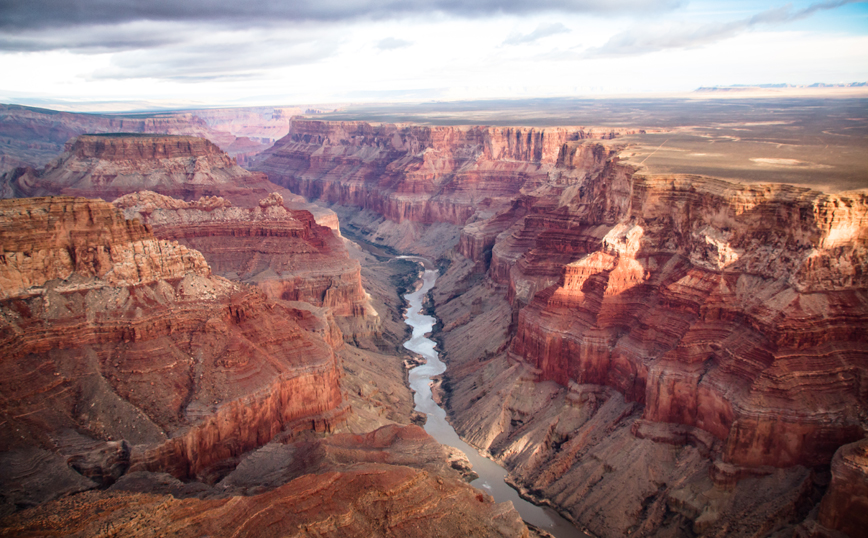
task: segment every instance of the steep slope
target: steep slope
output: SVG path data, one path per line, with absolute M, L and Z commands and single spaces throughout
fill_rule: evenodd
M 346 411 L 338 382 L 339 375 L 332 346 L 336 344 L 325 321 L 287 303 L 270 301 L 261 291 L 213 276 L 202 255 L 174 242 L 159 240 L 140 222 L 127 220 L 110 203 L 79 198 L 57 197 L 0 201 L 0 243 L 3 249 L 0 344 L 4 350 L 0 368 L 0 390 L 3 394 L 0 445 L 4 462 L 4 511 L 40 502 L 64 492 L 64 487 L 53 487 L 57 476 L 66 477 L 72 491 L 112 482 L 128 469 L 167 472 L 179 478 L 220 476 L 224 467 L 245 452 L 267 442 L 280 431 L 327 430 L 340 422 Z
M 271 180 L 309 199 L 367 210 L 373 218 L 354 220 L 369 238 L 405 250 L 418 252 L 423 248 L 431 225 L 440 224 L 435 231 L 437 244 L 427 249 L 432 253 L 454 245 L 443 244 L 442 237 L 451 233 L 457 241 L 458 229 L 474 215 L 485 218 L 510 203 L 521 192 L 529 191 L 545 183 L 558 157 L 561 145 L 567 141 L 588 138 L 614 138 L 617 132 L 574 128 L 549 128 L 433 127 L 357 122 L 329 122 L 295 118 L 291 124 L 289 134 L 257 158 L 251 168 L 267 173 Z M 345 226 L 352 223 L 341 215 Z
M 680 528 L 711 535 L 726 529 L 735 534 L 769 533 L 777 527 L 796 524 L 823 489 L 806 468 L 828 465 L 837 448 L 865 436 L 868 308 L 866 270 L 868 235 L 868 197 L 864 192 L 836 195 L 778 185 L 748 187 L 697 177 L 645 177 L 617 164 L 614 154 L 603 153 L 598 172 L 566 186 L 554 185 L 523 200 L 488 226 L 498 230 L 498 221 L 512 223 L 492 244 L 488 286 L 498 286 L 509 301 L 502 305 L 473 291 L 441 290 L 439 314 L 447 330 L 442 340 L 456 367 L 449 372 L 456 429 L 512 466 L 515 481 L 560 505 L 596 532 L 605 536 L 628 532 L 649 535 Z M 486 227 L 467 228 L 460 249 L 472 258 L 454 265 L 468 278 L 486 260 L 476 247 Z M 460 315 L 478 297 L 491 325 Z M 468 350 L 472 330 L 501 335 Z M 754 502 L 741 506 L 735 499 L 747 495 Z M 680 447 L 676 458 L 666 446 Z
M 111 200 L 124 194 L 147 189 L 186 199 L 217 195 L 224 196 L 238 204 L 254 206 L 269 193 L 280 189 L 269 182 L 265 175 L 248 172 L 236 165 L 234 160 L 209 141 L 203 138 L 169 135 L 135 135 L 134 134 L 83 135 L 69 141 L 63 154 L 40 171 L 29 169 L 15 169 L 3 175 L 0 196 L 5 198 L 62 194 L 78 196 L 95 197 Z M 298 197 L 287 193 L 288 201 L 299 201 Z
M 186 202 L 148 191 L 118 197 L 112 204 L 124 211 L 126 218 L 137 218 L 150 226 L 157 237 L 178 242 L 201 252 L 216 273 L 227 278 L 255 284 L 273 298 L 294 301 L 304 301 L 319 307 L 325 307 L 337 318 L 349 338 L 368 323 L 368 331 L 376 329 L 377 313 L 369 306 L 367 295 L 361 284 L 360 266 L 358 261 L 350 259 L 342 240 L 328 228 L 318 225 L 308 211 L 286 209 L 280 194 L 273 193 L 253 208 L 236 207 L 222 197 L 202 198 L 194 202 Z
M 328 308 L 343 321 L 348 337 L 377 330 L 376 313 L 366 305 L 367 299 L 361 284 L 358 263 L 349 259 L 342 241 L 327 228 L 318 225 L 314 219 L 336 229 L 337 220 L 333 212 L 301 202 L 301 198 L 269 182 L 263 174 L 247 172 L 207 139 L 179 136 L 87 135 L 71 140 L 65 153 L 42 170 L 19 169 L 5 175 L 0 190 L 3 196 L 20 196 L 70 194 L 113 199 L 148 188 L 186 201 L 204 197 L 219 197 L 218 207 L 200 204 L 187 207 L 177 200 L 153 194 L 140 213 L 133 207 L 135 196 L 124 202 L 130 209 L 129 218 L 136 217 L 155 226 L 158 237 L 178 241 L 203 253 L 217 273 L 228 278 L 256 283 L 273 297 L 288 300 L 300 300 Z M 167 205 L 158 211 L 158 222 L 149 222 L 149 216 L 157 208 L 154 201 L 165 200 Z M 284 192 L 289 198 L 285 205 L 282 195 L 273 191 Z

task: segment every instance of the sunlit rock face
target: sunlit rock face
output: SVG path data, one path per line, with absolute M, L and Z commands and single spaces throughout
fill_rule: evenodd
M 392 229 L 438 229 L 451 243 L 449 270 L 439 278 L 434 297 L 443 328 L 439 338 L 449 364 L 445 385 L 454 425 L 464 437 L 508 464 L 516 483 L 558 505 L 599 535 L 715 534 L 762 535 L 801 523 L 827 487 L 810 469 L 828 466 L 839 448 L 864 437 L 868 370 L 868 198 L 864 191 L 830 194 L 783 185 L 747 185 L 694 176 L 649 176 L 619 162 L 617 143 L 594 141 L 586 130 L 417 127 L 303 120 L 256 165 L 284 185 L 312 199 L 361 208 L 371 238 L 409 250 L 438 253 L 418 241 L 399 245 L 390 234 Z
M 285 206 L 281 195 L 272 193 L 253 208 L 237 207 L 221 197 L 200 198 L 196 201 L 187 202 L 148 191 L 143 191 L 118 198 L 112 204 L 124 211 L 127 218 L 137 218 L 151 227 L 156 237 L 175 241 L 201 252 L 216 274 L 232 279 L 255 284 L 273 298 L 305 302 L 328 309 L 331 314 L 351 322 L 375 324 L 377 314 L 370 306 L 361 282 L 359 261 L 350 259 L 342 240 L 331 229 L 317 224 L 309 211 L 291 210 Z M 346 336 L 352 337 L 352 329 Z
M 616 204 L 605 199 L 586 205 L 581 195 L 571 200 L 557 217 L 532 213 L 511 237 L 533 236 L 526 249 L 506 253 L 517 260 L 508 280 L 514 301 L 529 301 L 528 307 L 521 310 L 512 350 L 542 370 L 542 377 L 565 385 L 571 381 L 607 385 L 645 406 L 645 419 L 697 426 L 725 441 L 723 461 L 743 465 L 791 466 L 827 463 L 839 445 L 861 438 L 865 398 L 859 379 L 866 374 L 868 350 L 863 335 L 868 322 L 866 305 L 868 216 L 865 194 L 830 195 L 784 186 L 740 186 L 699 178 L 637 178 L 632 178 L 631 196 L 612 213 L 599 214 L 599 208 Z M 561 271 L 556 283 L 544 288 L 556 270 Z M 599 180 L 617 184 L 603 174 Z
M 16 495 L 37 495 L 24 503 L 36 504 L 61 493 L 113 482 L 128 469 L 167 472 L 179 478 L 220 476 L 223 463 L 267 442 L 277 433 L 311 429 L 328 430 L 341 422 L 346 411 L 339 385 L 339 376 L 327 321 L 289 304 L 271 300 L 258 289 L 215 277 L 201 254 L 173 241 L 158 239 L 138 220 L 127 220 L 119 210 L 104 201 L 65 197 L 0 200 L 0 244 L 2 248 L 0 319 L 0 389 L 5 397 L 0 408 L 0 451 L 7 464 L 3 480 L 19 487 L 23 481 L 70 483 L 70 487 L 26 488 L 5 497 L 3 512 L 21 501 Z
M 809 470 L 829 465 L 840 446 L 864 438 L 865 432 L 868 312 L 866 269 L 868 234 L 868 195 L 863 191 L 831 195 L 782 185 L 740 185 L 695 176 L 648 177 L 618 163 L 617 154 L 592 149 L 585 143 L 569 143 L 562 153 L 588 155 L 580 169 L 563 168 L 559 180 L 518 199 L 491 219 L 464 226 L 459 250 L 435 295 L 444 329 L 441 339 L 451 367 L 447 374 L 448 397 L 458 432 L 507 463 L 517 484 L 557 504 L 600 536 L 701 534 L 765 535 L 776 529 L 796 529 L 826 489 L 823 480 Z M 828 491 L 840 493 L 823 506 L 858 504 L 859 492 L 841 489 L 840 480 Z M 854 478 L 852 468 L 838 464 L 839 474 Z

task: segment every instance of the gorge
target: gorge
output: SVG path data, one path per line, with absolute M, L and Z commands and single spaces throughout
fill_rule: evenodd
M 465 483 L 467 463 L 412 423 L 451 432 L 508 470 L 506 481 L 526 498 L 553 508 L 594 536 L 859 536 L 866 524 L 868 392 L 868 192 L 655 172 L 628 157 L 647 130 L 637 127 L 503 127 L 372 123 L 295 117 L 286 135 L 244 169 L 211 142 L 188 136 L 80 136 L 43 169 L 20 167 L 2 173 L 2 242 L 3 434 L 4 487 L 2 533 L 42 535 L 69 529 L 83 536 L 113 524 L 135 535 L 150 527 L 192 536 L 244 524 L 253 535 L 271 527 L 299 535 L 534 536 L 513 506 Z M 437 316 L 430 342 L 421 338 L 432 321 L 415 319 L 410 351 L 448 366 L 431 388 L 405 351 L 401 291 L 416 291 L 406 299 Z M 395 253 L 425 256 L 438 267 L 435 275 L 390 260 Z
M 697 176 L 653 175 L 619 161 L 618 133 L 610 130 L 435 127 L 301 120 L 253 166 L 275 182 L 332 207 L 347 225 L 374 242 L 450 262 L 432 295 L 442 328 L 437 336 L 449 366 L 443 387 L 455 429 L 473 445 L 492 454 L 511 470 L 510 480 L 529 494 L 552 502 L 598 535 L 677 533 L 699 534 L 803 531 L 825 488 L 822 468 L 839 448 L 864 438 L 866 351 L 866 191 L 832 194 L 777 184 L 739 184 Z

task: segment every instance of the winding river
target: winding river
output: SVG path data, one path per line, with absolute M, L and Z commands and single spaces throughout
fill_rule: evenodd
M 550 508 L 537 506 L 521 498 L 516 491 L 503 481 L 508 472 L 495 462 L 480 455 L 477 450 L 461 440 L 446 419 L 446 412 L 433 401 L 431 387 L 431 377 L 444 373 L 446 368 L 435 350 L 435 342 L 425 336 L 432 331 L 436 318 L 421 313 L 423 298 L 434 286 L 438 275 L 437 271 L 425 269 L 423 276 L 423 287 L 404 296 L 409 304 L 404 320 L 412 329 L 412 337 L 404 343 L 404 347 L 424 357 L 428 363 L 414 368 L 409 373 L 410 386 L 414 390 L 415 410 L 427 415 L 425 430 L 440 443 L 457 448 L 466 454 L 479 478 L 473 481 L 472 485 L 489 493 L 499 502 L 511 501 L 525 521 L 559 538 L 587 537 L 584 533 Z M 407 257 L 419 261 L 416 257 Z

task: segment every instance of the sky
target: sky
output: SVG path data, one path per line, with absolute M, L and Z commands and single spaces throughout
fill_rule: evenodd
M 236 106 L 645 94 L 689 92 L 701 86 L 784 83 L 800 85 L 868 81 L 868 2 L 835 0 L 812 2 L 673 0 L 297 0 L 290 2 L 259 0 L 0 0 L 0 102 L 56 106 L 99 107 L 101 102 L 128 102 L 130 106 Z

